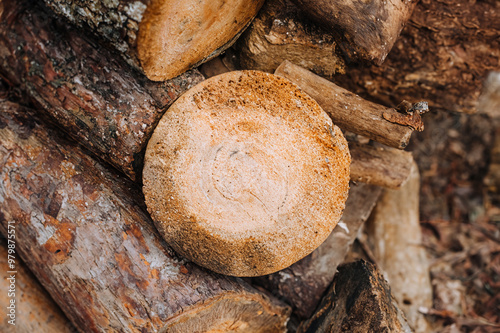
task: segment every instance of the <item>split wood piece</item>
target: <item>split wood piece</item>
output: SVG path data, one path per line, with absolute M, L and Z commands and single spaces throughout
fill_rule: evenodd
M 500 119 L 500 71 L 491 71 L 488 75 L 484 81 L 482 91 L 478 101 L 478 112 L 486 114 L 493 118 Z
M 0 239 L 0 268 L 2 273 L 0 275 L 0 306 L 3 314 L 0 323 L 0 332 L 6 333 L 23 332 L 50 333 L 73 333 L 77 332 L 73 326 L 43 288 L 18 256 L 13 251 L 12 258 L 8 256 L 8 239 Z M 12 266 L 9 265 L 8 259 L 13 259 Z M 15 241 L 15 236 L 10 240 Z M 15 235 L 14 232 L 9 235 Z
M 257 16 L 249 27 L 237 41 L 234 48 L 238 54 L 241 69 L 254 69 L 269 72 L 273 72 L 284 60 L 288 60 L 323 76 L 331 77 L 333 74 L 344 73 L 344 60 L 335 53 L 338 47 L 330 30 L 324 29 L 312 22 L 292 3 L 288 0 L 267 0 Z
M 477 111 L 478 99 L 484 79 L 490 71 L 500 71 L 500 1 L 483 1 L 471 2 L 467 0 L 443 1 L 420 0 L 417 4 L 409 21 L 382 66 L 354 67 L 347 68 L 345 76 L 340 75 L 335 78 L 335 82 L 356 93 L 386 105 L 395 105 L 402 100 L 428 100 L 432 109 L 438 108 L 451 111 L 473 113 Z
M 372 146 L 349 142 L 349 147 L 351 155 L 352 161 L 350 169 L 351 177 L 351 181 L 360 182 L 396 189 L 401 187 L 408 181 L 414 162 L 412 153 L 405 151 L 388 147 Z
M 275 74 L 287 78 L 299 86 L 319 104 L 332 119 L 335 124 L 343 129 L 362 135 L 389 146 L 401 149 L 407 146 L 413 131 L 410 127 L 400 125 L 387 121 L 382 114 L 399 114 L 395 109 L 386 107 L 366 100 L 331 82 L 305 69 L 293 64 L 289 61 L 285 61 L 276 69 Z
M 313 19 L 331 31 L 343 52 L 345 57 L 350 61 L 357 60 L 364 60 L 380 65 L 384 61 L 410 16 L 418 0 L 390 1 L 375 0 L 371 1 L 339 0 L 292 0 Z
M 3 184 L 0 188 L 0 230 L 5 236 L 9 223 L 16 226 L 17 252 L 74 324 L 83 332 L 109 331 L 132 332 L 144 331 L 189 332 L 223 331 L 229 328 L 243 332 L 267 332 L 284 331 L 289 309 L 236 279 L 231 279 L 208 272 L 179 258 L 161 239 L 148 216 L 133 200 L 141 197 L 130 181 L 107 170 L 84 154 L 75 144 L 70 144 L 57 137 L 57 133 L 42 125 L 29 111 L 3 101 L 0 105 L 0 176 Z
M 302 333 L 338 333 L 343 332 L 362 333 L 371 332 L 375 333 L 396 332 L 408 333 L 412 332 L 402 311 L 391 293 L 391 288 L 373 264 L 361 260 L 356 262 L 344 265 L 338 268 L 338 272 L 332 284 L 312 318 L 302 323 L 297 332 Z
M 121 53 L 129 63 L 143 71 L 149 79 L 156 81 L 168 80 L 181 74 L 220 54 L 234 42 L 255 16 L 265 0 L 216 0 L 180 0 L 176 1 L 162 0 L 141 0 L 133 2 L 126 0 L 101 0 L 89 2 L 76 0 L 45 0 L 46 4 L 57 13 L 80 27 L 89 27 L 97 35 L 103 38 Z
M 364 184 L 351 185 L 343 216 L 339 223 L 321 246 L 312 253 L 290 267 L 273 274 L 254 279 L 255 283 L 274 293 L 279 298 L 292 305 L 294 314 L 302 318 L 309 318 L 320 301 L 323 294 L 333 280 L 337 268 L 343 261 L 356 238 L 361 227 L 369 216 L 381 192 L 381 188 Z
M 422 234 L 419 219 L 419 203 L 420 181 L 417 164 L 413 163 L 410 180 L 400 190 L 386 190 L 382 195 L 365 227 L 366 237 L 366 242 L 377 264 L 390 284 L 392 292 L 406 315 L 410 324 L 416 332 L 429 332 L 431 328 L 419 308 L 431 308 L 433 303 L 432 290 L 430 281 L 429 264 L 422 242 Z
M 88 39 L 69 25 L 59 22 L 35 4 L 28 1 L 0 0 L 0 4 L 4 9 L 0 14 L 0 74 L 8 80 L 11 85 L 21 85 L 33 101 L 61 126 L 70 136 L 104 160 L 109 162 L 134 180 L 139 179 L 142 171 L 143 153 L 151 133 L 167 107 L 181 94 L 204 78 L 198 71 L 189 72 L 177 78 L 164 83 L 151 82 L 122 62 L 115 60 L 113 54 L 99 46 L 94 40 Z
M 191 89 L 179 98 L 164 115 L 155 130 L 146 150 L 143 180 L 146 203 L 159 231 L 178 253 L 195 262 L 219 273 L 236 276 L 253 276 L 269 274 L 289 266 L 313 251 L 326 239 L 341 217 L 348 193 L 350 154 L 343 134 L 316 102 L 288 80 L 275 75 L 257 71 L 234 71 L 210 78 Z

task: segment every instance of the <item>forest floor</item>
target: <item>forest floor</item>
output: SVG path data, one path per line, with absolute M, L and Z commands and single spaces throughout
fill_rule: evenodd
M 414 134 L 408 150 L 412 151 L 419 166 L 421 177 L 420 208 L 420 219 L 423 232 L 423 243 L 427 250 L 430 261 L 430 271 L 434 297 L 434 306 L 429 317 L 441 332 L 500 332 L 500 188 L 498 180 L 500 176 L 500 161 L 495 153 L 500 147 L 500 119 L 494 119 L 482 114 L 469 115 L 442 111 L 434 111 L 425 116 L 425 131 Z

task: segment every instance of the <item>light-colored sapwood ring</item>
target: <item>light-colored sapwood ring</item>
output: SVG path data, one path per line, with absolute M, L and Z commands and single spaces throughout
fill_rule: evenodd
M 196 1 L 152 0 L 145 12 L 139 27 L 137 43 L 137 51 L 141 66 L 149 79 L 156 81 L 162 81 L 175 77 L 192 68 L 216 56 L 228 47 L 236 39 L 255 16 L 262 5 L 264 0 L 204 0 Z
M 340 130 L 315 101 L 288 80 L 274 75 L 256 71 L 239 71 L 221 74 L 202 82 L 181 96 L 163 116 L 147 146 L 143 173 L 144 191 L 147 206 L 159 230 L 169 244 L 181 254 L 196 263 L 219 273 L 236 276 L 255 276 L 269 274 L 289 266 L 314 250 L 326 239 L 341 217 L 348 191 L 350 156 L 346 140 Z

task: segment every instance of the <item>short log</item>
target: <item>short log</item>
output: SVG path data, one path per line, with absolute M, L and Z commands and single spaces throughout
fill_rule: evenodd
M 413 332 L 409 326 L 404 315 L 393 296 L 390 287 L 381 274 L 373 264 L 361 260 L 356 262 L 339 267 L 338 272 L 332 284 L 312 318 L 302 323 L 297 332 L 302 333 L 338 333 L 343 332 L 362 333 L 371 332 L 375 333 L 394 332 L 400 332 L 409 333 Z

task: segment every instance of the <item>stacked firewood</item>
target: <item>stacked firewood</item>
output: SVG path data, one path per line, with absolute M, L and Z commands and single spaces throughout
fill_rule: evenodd
M 390 49 L 400 47 L 398 36 L 411 16 L 416 2 L 286 1 L 0 1 L 0 78 L 26 100 L 0 100 L 0 232 L 15 240 L 16 265 L 28 268 L 40 283 L 30 276 L 18 284 L 17 303 L 34 294 L 40 299 L 17 308 L 22 327 L 37 332 L 280 332 L 285 330 L 342 332 L 427 331 L 428 325 L 418 307 L 431 307 L 430 286 L 425 255 L 419 245 L 418 170 L 407 147 L 414 130 L 424 130 L 421 115 L 428 111 L 428 85 L 414 84 L 409 88 L 403 72 L 388 78 L 379 77 L 388 56 L 391 66 L 405 60 L 391 58 Z M 373 75 L 369 101 L 331 82 L 335 73 Z M 340 267 L 357 238 L 367 258 L 379 264 L 378 268 L 364 261 Z M 341 78 L 344 85 L 356 90 L 369 85 L 368 80 Z M 396 95 L 387 98 L 387 89 L 376 90 L 391 80 Z M 357 63 L 383 64 L 367 74 Z M 491 36 L 485 32 L 476 43 L 490 47 Z M 427 61 L 416 57 L 411 61 L 415 69 Z M 427 24 L 411 24 L 412 29 L 427 31 Z M 413 55 L 418 45 L 403 41 Z M 1 295 L 2 309 L 12 302 Z M 429 100 L 430 105 L 443 105 L 442 99 Z M 475 93 L 481 88 L 478 83 L 467 87 Z M 460 98 L 460 109 L 473 102 Z M 456 76 L 441 78 L 452 85 Z M 13 328 L 3 321 L 2 332 Z

